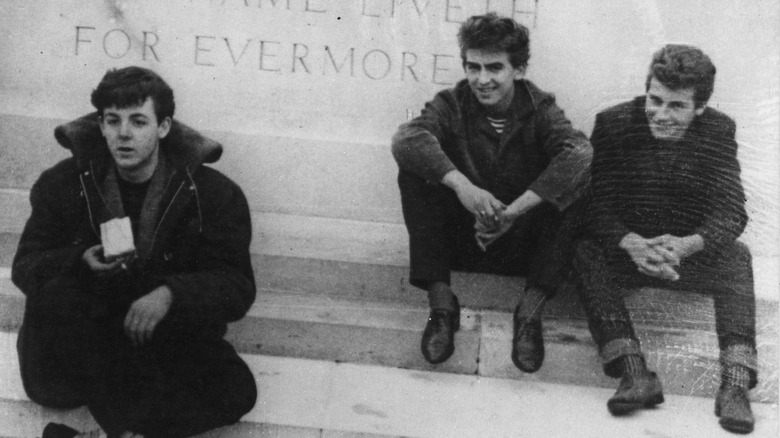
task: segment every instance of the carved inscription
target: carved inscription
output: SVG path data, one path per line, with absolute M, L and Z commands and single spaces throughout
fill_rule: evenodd
M 334 0 L 181 0 L 181 8 L 190 8 L 200 14 L 220 13 L 221 8 L 244 14 L 258 22 L 258 29 L 248 29 L 245 23 L 237 27 L 247 34 L 238 38 L 234 29 L 209 28 L 174 38 L 168 29 L 138 29 L 127 23 L 123 14 L 116 15 L 116 27 L 107 28 L 87 23 L 76 25 L 73 32 L 73 55 L 77 57 L 95 55 L 132 62 L 143 61 L 163 63 L 172 62 L 166 53 L 191 53 L 191 65 L 200 68 L 244 69 L 264 74 L 311 76 L 335 76 L 375 81 L 410 81 L 449 85 L 461 66 L 456 46 L 452 52 L 442 53 L 415 50 L 401 44 L 365 45 L 374 41 L 370 32 L 397 28 L 399 21 L 415 20 L 430 26 L 441 26 L 448 34 L 457 32 L 457 25 L 470 15 L 491 11 L 510 16 L 527 25 L 534 25 L 539 0 L 361 0 L 349 2 L 338 2 Z M 311 25 L 313 19 L 323 19 L 315 24 L 323 35 L 343 36 L 343 32 L 355 32 L 354 26 L 345 25 L 341 17 L 349 17 L 365 26 L 367 34 L 353 44 L 323 41 L 314 42 L 296 38 L 296 26 Z M 289 21 L 289 32 L 264 36 L 262 24 L 267 23 L 269 14 L 274 14 L 272 19 Z

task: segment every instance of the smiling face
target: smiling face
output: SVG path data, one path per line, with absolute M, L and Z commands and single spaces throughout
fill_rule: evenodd
M 516 68 L 511 65 L 508 54 L 504 52 L 493 52 L 476 49 L 470 49 L 466 51 L 464 66 L 468 83 L 476 98 L 492 114 L 502 114 L 507 111 L 513 99 L 515 90 L 514 81 L 522 78 L 525 72 L 524 68 Z
M 675 90 L 669 89 L 653 77 L 650 82 L 647 92 L 645 110 L 652 135 L 657 139 L 674 141 L 681 140 L 695 117 L 703 113 L 705 107 L 696 108 L 694 101 L 694 91 L 693 87 Z
M 170 129 L 171 119 L 167 118 L 158 123 L 154 108 L 154 104 L 152 98 L 147 98 L 142 105 L 124 108 L 108 107 L 104 109 L 100 122 L 101 131 L 107 142 L 109 150 L 113 158 L 120 176 L 124 179 L 131 182 L 143 182 L 151 178 L 158 162 L 159 146 L 159 141 L 167 136 Z

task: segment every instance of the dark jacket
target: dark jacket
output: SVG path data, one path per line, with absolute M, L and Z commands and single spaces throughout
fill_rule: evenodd
M 640 96 L 631 101 L 612 107 L 597 115 L 591 141 L 594 151 L 591 178 L 591 198 L 589 212 L 589 231 L 607 246 L 615 247 L 626 234 L 634 232 L 646 238 L 669 234 L 681 237 L 699 233 L 704 238 L 705 248 L 731 243 L 743 232 L 747 222 L 744 191 L 741 183 L 734 121 L 724 114 L 709 107 L 699 116 L 695 117 L 682 139 L 678 142 L 655 141 L 650 130 L 645 112 L 645 96 Z
M 529 189 L 562 211 L 576 200 L 587 185 L 587 172 L 593 152 L 585 135 L 573 128 L 561 109 L 557 106 L 553 95 L 542 91 L 528 80 L 515 81 L 515 93 L 503 132 L 500 136 L 487 120 L 484 108 L 475 97 L 464 79 L 453 88 L 441 91 L 426 105 L 420 116 L 400 126 L 392 139 L 392 151 L 400 168 L 438 184 L 447 172 L 458 169 L 474 184 L 490 192 L 502 202 L 509 203 Z
M 101 294 L 101 289 L 117 288 L 131 301 L 164 284 L 168 285 L 174 294 L 168 316 L 197 326 L 199 330 L 193 336 L 223 337 L 227 323 L 243 318 L 255 299 L 255 287 L 249 252 L 251 224 L 247 202 L 240 188 L 221 173 L 202 164 L 218 161 L 222 151 L 221 145 L 174 121 L 171 131 L 160 147 L 169 169 L 164 181 L 155 189 L 154 177 L 146 197 L 156 196 L 157 203 L 148 211 L 149 222 L 136 238 L 140 257 L 128 271 L 110 280 L 97 279 L 80 259 L 86 249 L 100 243 L 100 223 L 111 217 L 110 198 L 105 192 L 108 175 L 113 172 L 113 163 L 94 113 L 56 128 L 55 136 L 61 145 L 72 152 L 73 156 L 44 171 L 31 190 L 32 213 L 24 229 L 13 264 L 12 279 L 27 297 L 28 310 L 24 322 L 31 316 L 30 306 L 44 302 L 49 294 L 57 294 L 62 287 L 81 287 Z

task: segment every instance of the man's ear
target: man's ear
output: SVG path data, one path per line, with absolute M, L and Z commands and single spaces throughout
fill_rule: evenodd
M 100 127 L 101 133 L 105 138 L 104 122 L 104 118 L 102 115 L 98 115 L 99 129 Z
M 517 67 L 514 69 L 515 71 L 513 80 L 519 80 L 523 79 L 524 76 L 526 71 L 526 67 Z
M 172 123 L 172 119 L 169 117 L 167 117 L 161 121 L 158 125 L 158 137 L 160 140 L 165 138 L 168 134 L 170 130 Z
M 694 112 L 696 116 L 701 116 L 706 108 L 706 104 L 704 104 L 697 108 L 695 108 Z

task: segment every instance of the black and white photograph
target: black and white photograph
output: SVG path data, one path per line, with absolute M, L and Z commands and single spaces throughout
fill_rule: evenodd
M 357 438 L 778 437 L 780 427 L 780 2 L 765 0 L 1 0 L 0 16 L 0 438 L 94 438 Z

